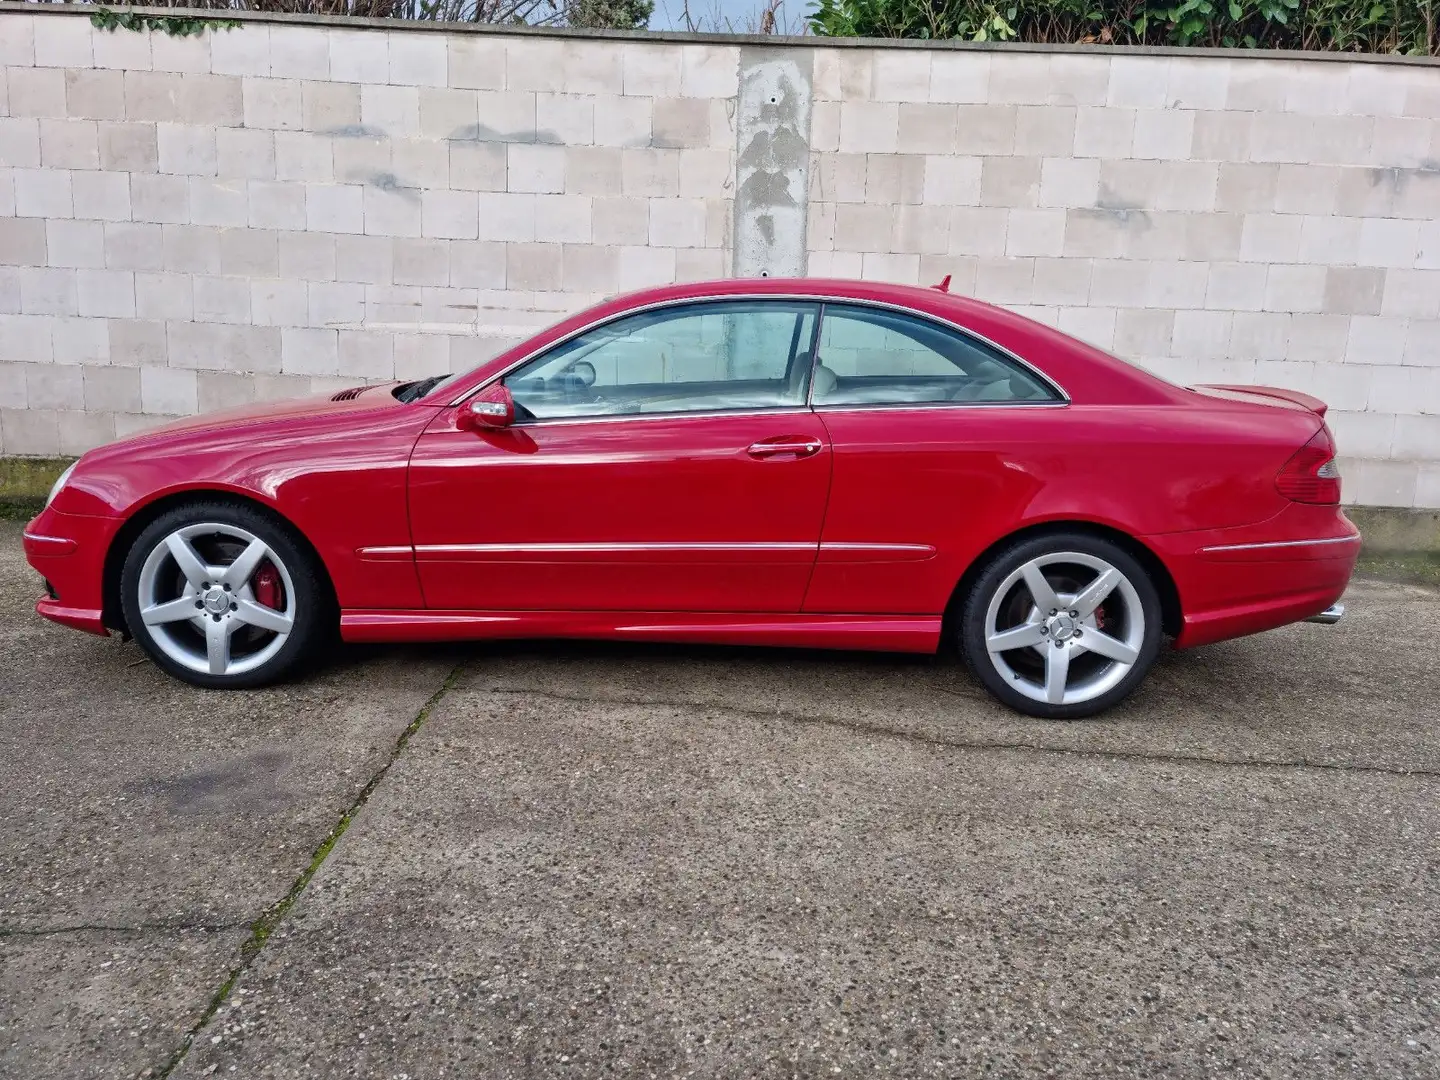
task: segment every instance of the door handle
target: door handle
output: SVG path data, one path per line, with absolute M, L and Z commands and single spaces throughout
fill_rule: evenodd
M 748 447 L 747 452 L 753 458 L 768 458 L 786 455 L 792 455 L 797 458 L 810 457 L 820 452 L 823 446 L 822 442 L 817 438 L 800 436 L 784 436 L 753 443 Z

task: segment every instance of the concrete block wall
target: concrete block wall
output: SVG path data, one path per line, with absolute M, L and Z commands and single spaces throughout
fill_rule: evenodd
M 466 368 L 598 296 L 644 285 L 728 275 L 803 272 L 929 283 L 951 273 L 954 289 L 1014 308 L 1185 382 L 1259 382 L 1304 389 L 1330 401 L 1351 500 L 1378 505 L 1440 507 L 1440 67 L 1432 62 L 903 47 L 445 30 L 261 17 L 197 38 L 93 30 L 82 11 L 0 7 L 0 454 L 68 454 L 170 417 L 236 403 Z

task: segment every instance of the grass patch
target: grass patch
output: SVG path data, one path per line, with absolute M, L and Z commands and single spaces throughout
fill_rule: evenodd
M 1426 552 L 1391 552 L 1367 553 L 1362 551 L 1356 567 L 1356 573 L 1364 577 L 1396 583 L 1421 585 L 1440 588 L 1440 553 Z
M 44 497 L 17 496 L 0 496 L 0 520 L 27 522 L 40 512 L 44 505 Z

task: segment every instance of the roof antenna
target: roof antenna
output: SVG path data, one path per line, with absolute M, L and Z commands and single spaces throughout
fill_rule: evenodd
M 948 274 L 940 282 L 932 287 L 937 290 L 948 294 L 952 275 Z

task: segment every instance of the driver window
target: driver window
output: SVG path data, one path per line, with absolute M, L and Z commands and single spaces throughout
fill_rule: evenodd
M 761 300 L 687 304 L 624 317 L 579 335 L 509 374 L 503 381 L 513 396 L 521 420 L 657 413 L 711 412 L 805 406 L 818 304 Z
M 864 405 L 946 403 L 952 402 L 1005 404 L 1054 402 L 1061 399 L 1042 379 L 989 345 L 942 324 L 885 309 L 825 304 L 820 335 L 813 400 L 815 405 Z

